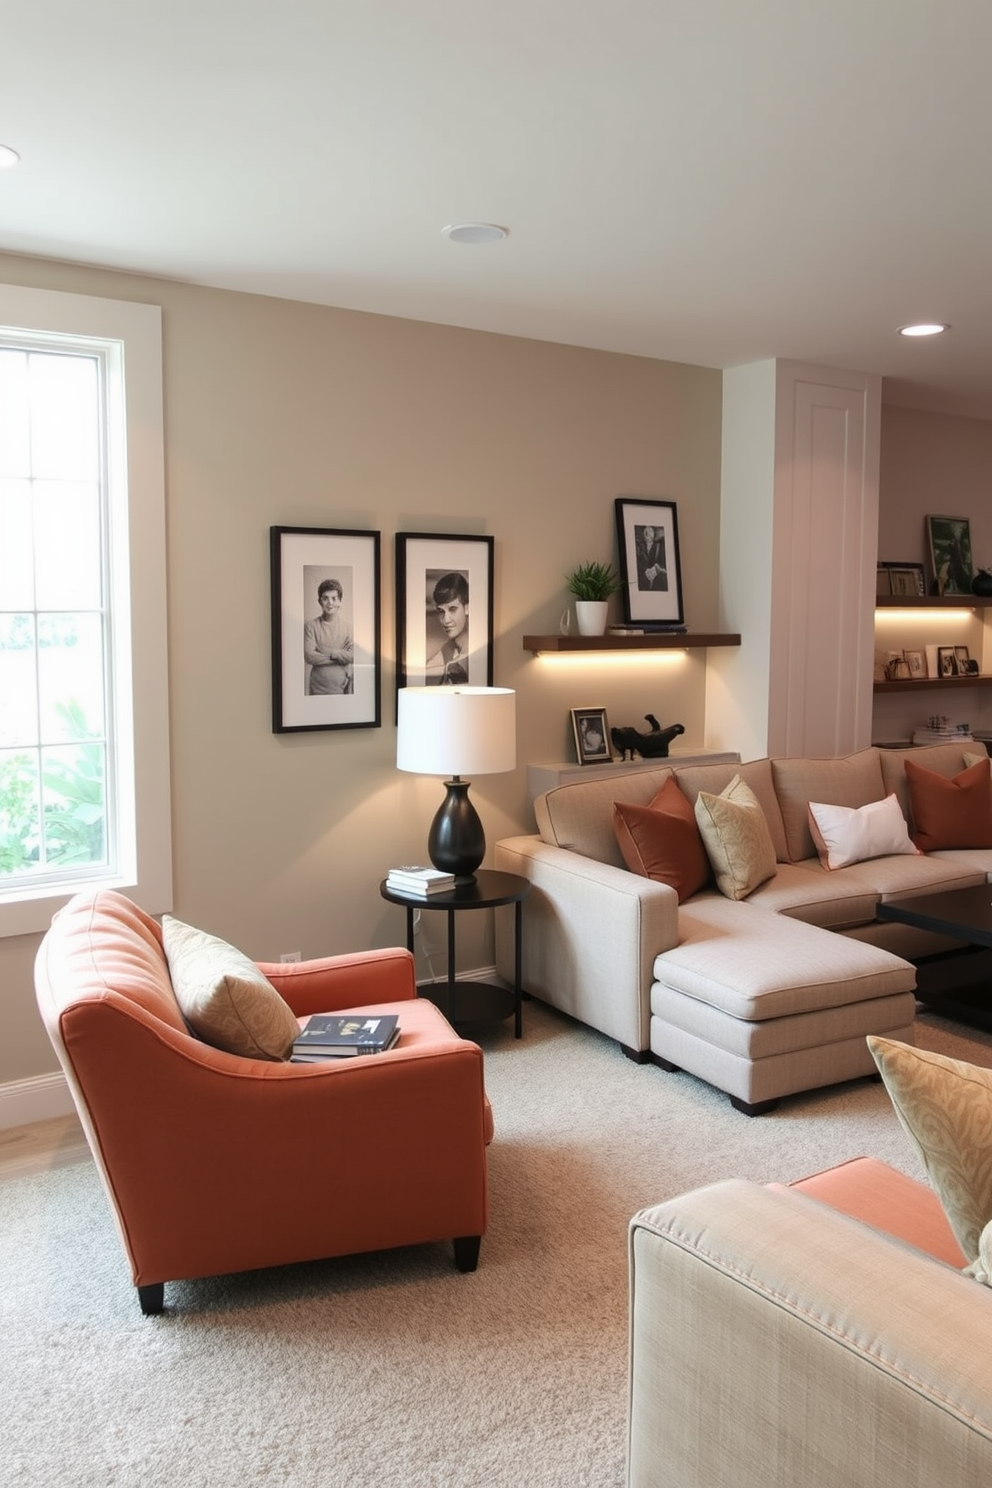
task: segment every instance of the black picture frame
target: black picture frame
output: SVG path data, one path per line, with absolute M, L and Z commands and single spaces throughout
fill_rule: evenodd
M 490 536 L 402 532 L 395 535 L 396 577 L 396 689 L 408 686 L 452 685 L 493 686 L 494 669 L 493 646 L 494 608 L 494 538 Z M 441 623 L 445 609 L 451 619 L 464 621 L 464 629 L 456 633 Z
M 380 534 L 376 531 L 274 526 L 270 528 L 272 655 L 272 732 L 281 733 L 381 726 Z M 350 634 L 351 644 L 328 661 L 319 679 L 314 676 L 315 667 L 306 657 L 320 652 L 320 634 L 311 628 L 324 620 L 320 588 L 334 593 L 335 584 L 341 590 L 338 617 Z M 351 651 L 351 664 L 342 659 L 344 650 Z
M 925 521 L 932 586 L 932 591 L 937 594 L 970 594 L 974 572 L 969 518 L 926 515 Z
M 620 497 L 615 499 L 615 509 L 623 614 L 626 623 L 662 630 L 684 628 L 684 615 L 676 502 Z
M 958 663 L 954 646 L 940 646 L 937 651 L 938 663 L 938 673 L 941 678 L 958 676 Z
M 570 713 L 577 760 L 580 765 L 611 763 L 612 755 L 606 709 L 601 707 L 570 708 Z

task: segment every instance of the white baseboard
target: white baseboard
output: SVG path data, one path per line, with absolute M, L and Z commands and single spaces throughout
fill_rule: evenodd
M 51 1074 L 0 1084 L 0 1130 L 71 1114 L 74 1106 L 64 1075 L 60 1072 Z

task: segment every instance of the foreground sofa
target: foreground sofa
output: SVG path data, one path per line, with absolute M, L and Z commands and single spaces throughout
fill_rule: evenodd
M 965 1261 L 933 1190 L 880 1163 L 865 1158 L 788 1188 L 768 1188 L 738 1180 L 722 1182 L 640 1212 L 630 1224 L 630 1384 L 627 1482 L 630 1488 L 931 1488 L 986 1488 L 992 1481 L 992 1361 L 987 1344 L 992 1321 L 992 1291 L 959 1271 Z
M 565 784 L 534 802 L 539 834 L 503 839 L 495 849 L 496 867 L 525 876 L 533 887 L 523 906 L 523 983 L 528 992 L 617 1040 L 628 1056 L 691 1072 L 728 1093 L 736 1106 L 752 1115 L 771 1108 L 781 1096 L 874 1073 L 864 1038 L 873 1033 L 911 1042 L 915 1011 L 916 959 L 954 948 L 954 941 L 876 918 L 877 905 L 887 897 L 980 884 L 992 874 L 992 848 L 969 848 L 876 858 L 830 872 L 822 866 L 808 824 L 809 801 L 856 809 L 892 795 L 912 827 L 906 758 L 947 779 L 958 775 L 980 747 L 966 742 L 905 750 L 866 749 L 844 759 L 791 759 L 660 767 Z M 690 803 L 703 791 L 719 795 L 737 774 L 747 783 L 762 808 L 776 859 L 774 875 L 743 900 L 729 899 L 711 886 L 679 903 L 674 889 L 628 870 L 612 827 L 615 801 L 647 806 L 671 774 Z M 497 913 L 497 967 L 503 977 L 512 977 L 513 925 Z
M 376 1056 L 303 1065 L 227 1052 L 192 1035 L 175 997 L 160 924 L 118 892 L 78 894 L 55 918 L 38 951 L 35 974 L 38 1005 L 63 1068 L 113 1213 L 144 1313 L 161 1312 L 166 1282 L 432 1241 L 452 1241 L 459 1270 L 475 1270 L 488 1209 L 486 1146 L 493 1132 L 480 1048 L 458 1037 L 435 1006 L 417 998 L 412 958 L 406 950 L 390 949 L 260 968 L 298 1018 L 319 1011 L 375 1010 L 399 1014 L 401 1037 L 395 1048 Z

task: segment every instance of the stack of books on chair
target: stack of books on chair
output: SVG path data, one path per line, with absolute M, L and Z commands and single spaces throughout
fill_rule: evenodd
M 382 1053 L 396 1043 L 400 1033 L 397 1015 L 348 1015 L 314 1014 L 307 1019 L 292 1047 L 291 1062 L 308 1063 Z
M 386 882 L 388 888 L 404 894 L 428 897 L 433 894 L 447 891 L 455 886 L 455 874 L 417 865 L 404 865 L 390 870 Z

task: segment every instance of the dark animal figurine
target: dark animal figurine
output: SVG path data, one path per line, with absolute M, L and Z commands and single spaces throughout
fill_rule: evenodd
M 618 751 L 622 759 L 633 759 L 634 755 L 639 753 L 643 758 L 663 758 L 668 756 L 670 742 L 676 737 L 685 733 L 685 728 L 680 724 L 674 724 L 662 730 L 653 714 L 644 717 L 651 727 L 651 732 L 641 733 L 631 727 L 611 727 L 611 737 L 614 748 Z

